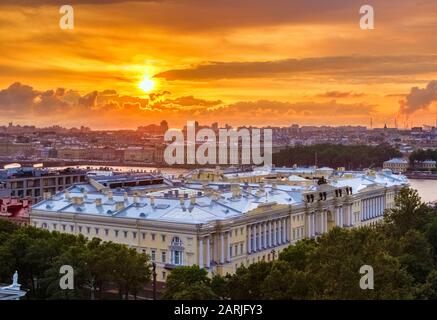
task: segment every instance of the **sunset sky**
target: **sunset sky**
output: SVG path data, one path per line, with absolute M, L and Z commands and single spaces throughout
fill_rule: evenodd
M 0 0 L 0 125 L 10 122 L 43 126 L 57 124 L 70 127 L 83 125 L 98 129 L 132 128 L 166 119 L 171 126 L 181 126 L 189 119 L 208 124 L 216 121 L 221 124 L 242 125 L 273 125 L 288 126 L 295 122 L 301 125 L 369 125 L 372 117 L 374 126 L 393 125 L 396 116 L 400 125 L 435 125 L 437 110 L 437 35 L 437 0 L 364 1 L 350 0 L 249 0 L 146 0 L 142 1 L 106 0 L 72 0 L 68 3 L 56 0 Z M 64 4 L 72 4 L 75 18 L 73 31 L 59 28 L 59 7 Z M 365 4 L 373 5 L 375 12 L 375 30 L 361 30 L 359 8 Z

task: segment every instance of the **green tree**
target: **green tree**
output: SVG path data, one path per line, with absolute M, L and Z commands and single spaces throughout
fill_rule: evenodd
M 207 271 L 205 269 L 201 269 L 196 265 L 192 266 L 188 266 L 178 267 L 173 270 L 167 278 L 165 292 L 163 298 L 168 300 L 181 299 L 205 300 L 218 298 L 216 294 L 212 291 Z

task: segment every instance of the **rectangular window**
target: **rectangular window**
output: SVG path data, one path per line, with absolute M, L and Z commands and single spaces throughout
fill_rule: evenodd
M 156 257 L 156 250 L 151 250 L 151 260 L 154 261 L 155 261 Z
M 77 227 L 79 228 L 79 231 L 81 234 L 82 230 L 82 226 Z
M 72 225 L 70 225 L 70 231 L 73 232 L 74 230 L 74 226 Z
M 162 242 L 165 242 L 166 236 L 165 235 L 161 235 L 161 238 Z
M 234 256 L 233 255 L 233 251 L 232 253 L 233 249 L 232 251 L 233 246 L 231 244 L 230 246 L 230 257 Z
M 173 264 L 176 265 L 182 265 L 182 251 L 173 251 Z
M 90 227 L 87 227 L 87 232 L 89 235 L 90 231 Z
M 127 238 L 128 232 L 126 231 L 124 231 L 124 238 Z
M 142 232 L 142 238 L 144 241 L 146 234 L 145 232 Z
M 162 251 L 161 256 L 162 263 L 166 263 L 166 252 L 164 251 Z
M 115 237 L 118 237 L 119 231 L 120 230 L 114 230 Z
M 99 233 L 99 228 L 95 228 L 95 232 L 97 236 Z
M 67 230 L 66 229 L 66 225 L 64 223 L 62 226 L 63 231 Z
M 136 239 L 137 233 L 136 232 L 132 232 L 133 238 Z
M 105 234 L 107 237 L 109 233 L 109 229 L 105 229 Z
M 155 235 L 153 232 L 151 235 L 152 241 L 156 240 L 155 239 Z

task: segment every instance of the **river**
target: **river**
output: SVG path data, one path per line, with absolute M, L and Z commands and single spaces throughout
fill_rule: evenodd
M 422 199 L 422 201 L 427 202 L 436 201 L 437 199 L 437 180 L 412 179 L 409 179 L 410 185 L 412 188 L 417 190 L 419 194 Z

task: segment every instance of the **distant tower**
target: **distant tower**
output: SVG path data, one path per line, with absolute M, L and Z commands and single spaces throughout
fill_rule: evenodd
M 160 126 L 162 132 L 165 133 L 168 129 L 168 124 L 166 120 L 162 120 L 164 121 L 161 121 Z
M 373 129 L 373 118 L 370 118 L 370 128 Z

